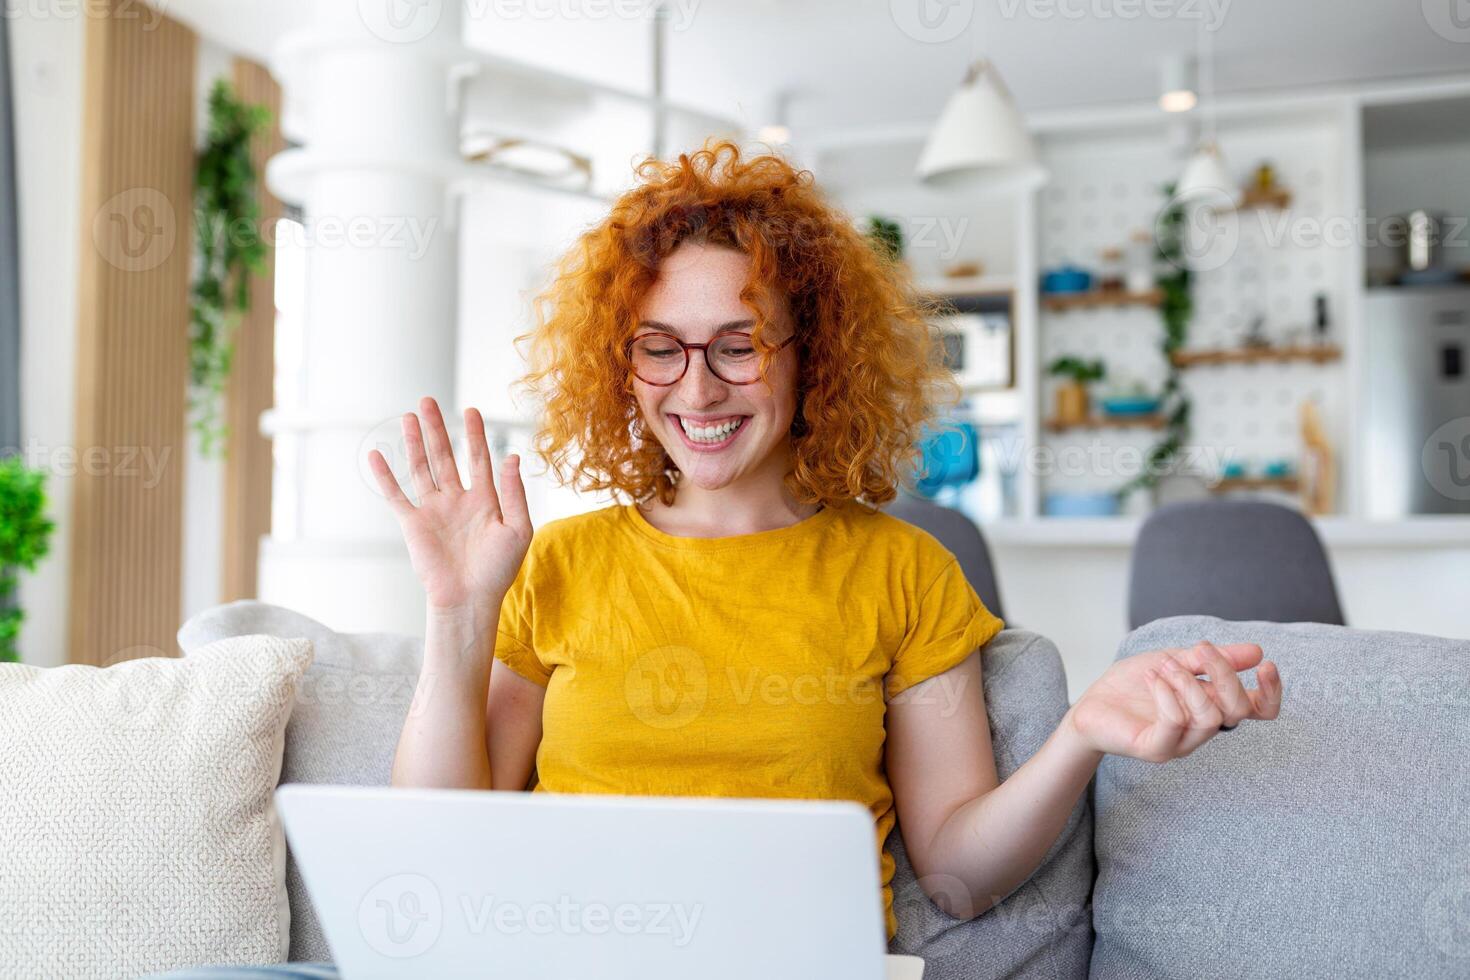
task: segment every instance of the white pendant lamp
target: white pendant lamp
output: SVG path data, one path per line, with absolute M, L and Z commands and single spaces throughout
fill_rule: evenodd
M 1210 202 L 1236 208 L 1243 200 L 1243 190 L 1231 176 L 1215 139 L 1215 109 L 1213 93 L 1214 62 L 1210 32 L 1201 19 L 1199 30 L 1200 99 L 1205 111 L 1205 133 L 1186 165 L 1176 185 L 1174 195 L 1175 199 L 1186 202 Z
M 982 59 L 971 65 L 961 86 L 950 96 L 920 156 L 916 172 L 920 180 L 930 187 L 997 192 L 1035 188 L 1046 180 L 1046 171 L 1039 165 L 1035 145 L 1010 94 L 992 64 Z
M 1212 140 L 1201 143 L 1188 161 L 1175 189 L 1175 198 L 1184 201 L 1211 199 L 1216 202 L 1237 206 L 1243 197 L 1241 189 L 1229 173 L 1217 145 Z

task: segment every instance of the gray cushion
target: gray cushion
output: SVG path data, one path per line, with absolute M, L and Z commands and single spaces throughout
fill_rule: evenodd
M 1190 616 L 1157 620 L 1129 634 L 1117 655 L 1209 642 L 1256 642 L 1279 667 L 1285 689 L 1281 714 L 1274 722 L 1244 722 L 1236 731 L 1219 734 L 1187 758 L 1159 765 L 1107 755 L 1095 781 L 1097 880 L 1093 896 L 1095 943 L 1091 970 L 1096 977 L 1470 977 L 1470 779 L 1470 642 L 1314 624 L 1272 624 Z M 1241 675 L 1254 687 L 1254 670 Z
M 917 883 L 896 831 L 887 842 L 897 864 L 893 887 L 899 927 L 889 951 L 921 956 L 926 960 L 925 980 L 978 980 L 982 978 L 1078 978 L 1086 975 L 1093 939 L 1087 907 L 1094 874 L 1091 812 L 1087 794 L 1082 794 L 1063 831 L 1038 870 L 999 904 L 975 920 L 959 921 L 940 910 Z M 1068 708 L 1066 681 L 1059 652 L 1049 640 L 1024 630 L 1003 630 L 984 648 L 982 659 L 985 693 L 998 774 L 1004 780 L 1017 770 L 1050 737 Z
M 395 634 L 341 634 L 306 616 L 281 607 L 252 600 L 241 600 L 206 610 L 189 619 L 178 632 L 178 642 L 186 654 L 224 637 L 259 633 L 288 638 L 305 637 L 311 641 L 316 655 L 303 677 L 286 732 L 281 782 L 369 785 L 388 785 L 394 752 L 415 689 L 422 655 L 422 639 Z M 291 915 L 291 961 L 331 960 L 331 954 L 293 859 L 286 869 Z

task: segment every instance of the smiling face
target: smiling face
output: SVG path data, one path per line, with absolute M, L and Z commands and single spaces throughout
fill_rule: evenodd
M 700 351 L 691 351 L 687 371 L 676 383 L 666 386 L 651 385 L 635 377 L 634 388 L 647 435 L 659 441 L 681 473 L 680 485 L 713 491 L 754 479 L 780 479 L 785 473 L 790 448 L 789 434 L 796 407 L 797 356 L 793 343 L 772 357 L 766 383 L 730 384 L 713 375 Z M 708 343 L 720 332 L 754 330 L 754 314 L 738 298 L 749 276 L 749 257 L 732 249 L 684 241 L 662 262 L 656 282 L 644 297 L 635 336 L 657 331 L 671 334 L 688 343 Z M 793 326 L 784 310 L 781 322 L 769 324 L 762 340 L 772 346 L 791 337 Z

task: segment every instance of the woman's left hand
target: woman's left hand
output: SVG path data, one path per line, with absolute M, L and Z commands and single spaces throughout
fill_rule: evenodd
M 1264 659 L 1260 646 L 1246 643 L 1216 646 L 1204 641 L 1191 648 L 1149 651 L 1118 661 L 1077 700 L 1064 719 L 1090 749 L 1159 763 L 1187 755 L 1222 730 L 1245 720 L 1270 720 L 1278 715 L 1282 697 L 1281 679 L 1274 663 Z M 1245 689 L 1236 671 L 1256 668 L 1257 689 Z

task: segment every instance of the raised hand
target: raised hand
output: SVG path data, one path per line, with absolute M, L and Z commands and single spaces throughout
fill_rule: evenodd
M 533 536 L 517 454 L 506 458 L 497 495 L 482 416 L 473 407 L 464 411 L 470 470 L 470 488 L 462 484 L 443 417 L 435 400 L 425 396 L 418 406 L 427 424 L 427 446 L 417 413 L 405 413 L 402 420 L 411 480 L 419 504 L 409 501 L 380 451 L 372 450 L 369 459 L 371 468 L 401 527 L 415 572 L 426 591 L 430 611 L 478 610 L 495 614 L 513 582 Z
M 1274 662 L 1263 660 L 1261 648 L 1254 644 L 1213 645 L 1204 641 L 1191 648 L 1149 651 L 1118 661 L 1082 695 L 1069 713 L 1071 723 L 1091 749 L 1160 763 L 1187 755 L 1221 731 L 1248 719 L 1269 720 L 1278 716 L 1282 698 L 1282 683 Z M 1236 672 L 1256 667 L 1257 688 L 1246 689 Z

